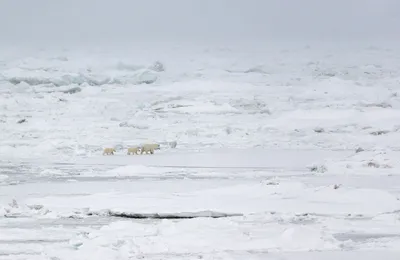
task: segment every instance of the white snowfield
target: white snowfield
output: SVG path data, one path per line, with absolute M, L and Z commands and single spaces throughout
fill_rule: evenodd
M 145 47 L 115 51 L 100 50 L 4 51 L 0 59 L 0 259 L 58 260 L 171 259 L 278 259 L 282 260 L 399 259 L 400 251 L 400 49 L 388 46 L 360 46 L 346 47 L 294 46 L 238 48 L 231 47 L 161 48 Z M 127 155 L 127 148 L 148 142 L 160 143 L 162 148 L 151 155 Z M 104 147 L 115 147 L 116 155 L 102 156 Z

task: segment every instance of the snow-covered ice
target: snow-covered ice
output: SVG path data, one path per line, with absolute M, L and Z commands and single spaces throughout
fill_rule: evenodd
M 3 49 L 0 58 L 0 259 L 60 260 L 69 259 L 324 259 L 397 259 L 400 252 L 400 91 L 400 48 L 388 46 L 275 46 L 228 46 L 222 47 L 142 46 L 117 50 L 53 50 L 15 51 Z M 126 155 L 126 148 L 146 142 L 159 142 L 162 148 L 153 155 Z M 115 156 L 102 156 L 103 147 L 116 147 Z

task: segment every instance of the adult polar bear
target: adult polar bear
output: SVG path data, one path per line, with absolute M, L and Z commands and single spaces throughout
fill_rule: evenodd
M 160 145 L 158 144 L 144 144 L 140 147 L 141 149 L 141 154 L 145 153 L 146 154 L 151 153 L 149 154 L 154 154 L 154 150 L 158 150 L 160 149 Z

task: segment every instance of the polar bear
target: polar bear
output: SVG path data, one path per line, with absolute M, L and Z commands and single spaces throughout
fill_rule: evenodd
M 114 155 L 114 151 L 115 152 L 117 151 L 113 148 L 104 148 L 103 153 L 103 155 Z
M 158 150 L 160 149 L 160 145 L 158 144 L 145 144 L 141 146 L 141 154 L 150 152 L 150 154 L 154 154 L 154 150 Z
M 139 148 L 141 147 L 132 147 L 128 148 L 128 150 L 127 155 L 134 154 L 138 154 L 141 149 Z

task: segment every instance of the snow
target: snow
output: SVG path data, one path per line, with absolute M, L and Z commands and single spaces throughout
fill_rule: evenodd
M 233 185 L 228 187 L 221 187 L 188 192 L 169 191 L 166 193 L 162 191 L 162 183 L 152 184 L 146 184 L 142 182 L 140 185 L 147 185 L 146 191 L 132 192 L 125 191 L 121 195 L 120 191 L 103 193 L 92 195 L 87 194 L 70 197 L 48 196 L 38 199 L 30 198 L 24 202 L 30 205 L 43 204 L 52 212 L 71 212 L 75 209 L 86 209 L 93 211 L 109 210 L 113 211 L 143 214 L 150 213 L 162 213 L 171 214 L 175 212 L 195 212 L 209 210 L 231 214 L 253 214 L 259 212 L 270 212 L 304 214 L 302 213 L 340 215 L 370 215 L 394 212 L 400 207 L 400 202 L 395 196 L 382 191 L 370 189 L 355 189 L 346 188 L 334 189 L 333 185 L 316 188 L 309 188 L 300 183 L 258 184 Z M 136 190 L 136 184 L 131 184 L 132 190 Z M 366 202 L 365 197 L 370 197 Z
M 0 213 L 0 258 L 8 260 L 23 259 L 108 259 L 354 259 L 398 258 L 400 243 L 399 212 L 400 206 L 399 121 L 400 51 L 397 47 L 371 46 L 342 47 L 334 46 L 238 46 L 178 46 L 139 46 L 119 50 L 73 49 L 12 52 L 4 49 L 0 55 Z M 154 155 L 126 155 L 126 148 L 147 142 L 160 143 L 161 147 Z M 116 155 L 101 156 L 104 147 L 115 147 Z

